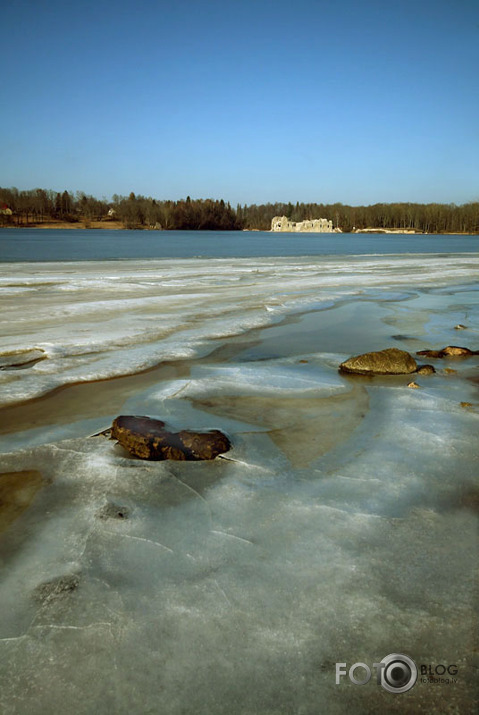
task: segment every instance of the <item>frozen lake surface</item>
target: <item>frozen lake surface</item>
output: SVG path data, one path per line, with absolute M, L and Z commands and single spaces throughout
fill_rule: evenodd
M 478 253 L 407 254 L 168 259 L 0 264 L 1 325 L 0 494 L 1 563 L 0 664 L 0 713 L 79 713 L 264 714 L 473 712 L 477 668 L 474 648 L 475 606 L 474 571 L 477 566 L 478 456 L 478 358 L 434 360 L 436 375 L 414 377 L 421 389 L 407 388 L 412 376 L 367 378 L 339 375 L 338 364 L 351 355 L 394 346 L 410 351 L 456 345 L 479 349 Z M 144 414 L 163 419 L 174 428 L 219 428 L 228 433 L 234 446 L 228 457 L 209 463 L 141 462 L 98 433 L 119 414 Z M 419 683 L 405 695 L 390 694 L 372 680 L 363 687 L 335 680 L 335 662 L 377 662 L 390 653 L 406 653 L 418 664 L 456 664 L 457 684 Z

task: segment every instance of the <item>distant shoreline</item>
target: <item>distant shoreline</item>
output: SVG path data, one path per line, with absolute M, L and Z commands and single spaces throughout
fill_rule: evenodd
M 75 222 L 59 221 L 50 221 L 15 224 L 2 225 L 0 228 L 27 229 L 82 229 L 86 230 L 95 229 L 118 230 L 126 230 L 122 222 L 120 221 L 108 220 L 110 221 L 79 221 Z
M 143 226 L 132 229 L 126 228 L 121 221 L 110 220 L 106 221 L 80 221 L 76 222 L 56 221 L 49 221 L 34 223 L 1 225 L 0 229 L 51 229 L 56 230 L 60 229 L 71 230 L 116 230 L 127 231 L 131 230 L 154 231 L 161 233 L 166 229 L 156 229 L 152 227 Z M 436 235 L 479 235 L 479 232 L 433 232 L 425 233 L 408 229 L 402 229 L 398 228 L 390 229 L 374 228 L 361 229 L 347 233 L 338 233 L 337 236 L 344 235 L 372 234 L 383 235 L 409 235 L 413 236 Z M 260 229 L 240 229 L 237 231 L 248 232 L 258 232 Z M 276 235 L 281 235 L 281 232 L 267 231 L 263 231 L 266 233 L 272 233 Z M 198 233 L 205 232 L 197 228 Z M 297 232 L 300 235 L 304 232 Z

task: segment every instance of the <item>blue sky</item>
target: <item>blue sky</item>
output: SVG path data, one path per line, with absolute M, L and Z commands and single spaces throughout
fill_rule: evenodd
M 479 2 L 472 0 L 136 0 L 54 1 L 12 0 L 2 6 L 0 145 L 0 185 L 28 189 L 37 187 L 78 190 L 101 197 L 134 192 L 158 198 L 223 198 L 235 204 L 283 201 L 365 203 L 404 201 L 462 203 L 479 199 Z

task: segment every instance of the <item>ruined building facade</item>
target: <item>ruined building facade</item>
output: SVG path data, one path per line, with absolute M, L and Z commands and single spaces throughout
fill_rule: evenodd
M 331 233 L 334 231 L 332 221 L 322 218 L 318 219 L 306 220 L 299 222 L 292 222 L 286 216 L 278 217 L 279 216 L 272 218 L 271 231 L 276 232 L 303 232 L 326 233 Z

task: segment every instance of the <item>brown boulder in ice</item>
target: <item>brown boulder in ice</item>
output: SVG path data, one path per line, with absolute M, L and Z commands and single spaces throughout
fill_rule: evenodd
M 230 449 L 231 444 L 228 438 L 218 430 L 211 430 L 207 432 L 199 432 L 184 430 L 174 433 L 167 430 L 163 421 L 142 416 L 119 416 L 114 420 L 111 431 L 112 438 L 133 455 L 142 459 L 153 460 L 164 460 L 168 459 L 186 461 L 211 460 Z
M 375 352 L 370 352 L 356 356 L 351 357 L 340 365 L 339 369 L 341 372 L 366 375 L 382 375 L 409 374 L 415 372 L 417 368 L 416 360 L 407 352 L 396 348 L 389 348 L 384 350 Z

